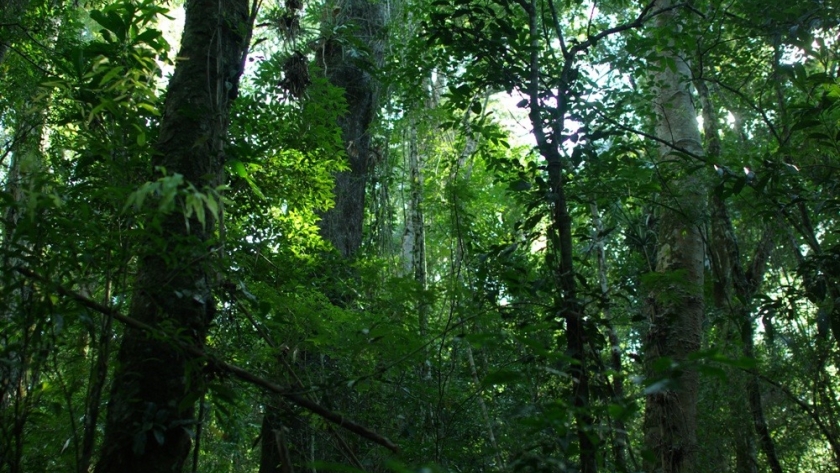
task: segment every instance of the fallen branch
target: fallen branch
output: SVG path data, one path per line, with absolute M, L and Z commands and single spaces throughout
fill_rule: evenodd
M 88 308 L 115 319 L 128 326 L 171 341 L 181 349 L 190 354 L 203 359 L 213 368 L 217 371 L 228 373 L 239 379 L 285 397 L 291 402 L 321 417 L 326 420 L 388 449 L 395 453 L 399 453 L 399 447 L 386 438 L 343 416 L 292 392 L 287 388 L 267 380 L 244 369 L 221 360 L 197 347 L 185 343 L 173 338 L 161 330 L 127 316 L 112 308 L 96 302 L 78 293 L 56 284 L 26 268 L 18 267 L 16 271 L 32 279 L 51 286 L 61 295 L 68 297 Z

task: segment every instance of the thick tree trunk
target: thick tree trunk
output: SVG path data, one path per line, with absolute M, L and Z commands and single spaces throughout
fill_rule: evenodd
M 659 242 L 656 271 L 666 277 L 650 291 L 648 300 L 650 324 L 646 342 L 646 357 L 651 375 L 662 375 L 652 371 L 653 362 L 665 356 L 677 363 L 685 362 L 688 355 L 700 349 L 704 311 L 704 246 L 701 231 L 706 215 L 707 193 L 702 171 L 689 171 L 695 164 L 683 162 L 686 158 L 675 150 L 684 150 L 696 156 L 703 156 L 703 150 L 695 111 L 689 91 L 690 70 L 682 55 L 670 45 L 663 49 L 658 71 L 653 76 L 656 96 L 654 104 L 657 117 L 656 136 L 665 143 L 660 146 L 660 155 L 657 169 L 661 177 L 663 205 L 659 217 Z M 652 455 L 646 470 L 664 473 L 695 472 L 697 467 L 696 408 L 699 384 L 698 372 L 681 368 L 680 374 L 672 373 L 671 384 L 647 396 L 645 415 L 645 446 Z M 656 30 L 677 36 L 680 32 L 680 10 L 671 10 L 656 17 Z M 657 8 L 671 7 L 671 0 L 658 1 Z
M 378 108 L 380 89 L 378 82 L 370 73 L 371 68 L 380 66 L 383 58 L 383 44 L 381 40 L 384 24 L 384 3 L 374 0 L 347 0 L 335 5 L 332 11 L 337 12 L 332 21 L 336 24 L 329 26 L 352 26 L 351 30 L 356 40 L 368 49 L 367 54 L 351 51 L 341 42 L 334 38 L 327 38 L 318 56 L 319 65 L 323 67 L 330 84 L 343 89 L 348 111 L 339 121 L 350 170 L 336 174 L 335 195 L 335 206 L 323 214 L 319 227 L 322 237 L 333 244 L 344 257 L 352 256 L 361 247 L 363 231 L 365 192 L 369 169 L 373 160 L 370 145 L 370 126 Z
M 350 170 L 335 174 L 334 207 L 322 214 L 319 228 L 322 238 L 331 243 L 343 257 L 350 258 L 357 253 L 362 244 L 366 185 L 372 157 L 369 129 L 378 108 L 380 86 L 370 73 L 371 68 L 381 66 L 383 51 L 380 39 L 384 23 L 384 4 L 375 0 L 348 0 L 325 7 L 331 12 L 325 17 L 323 31 L 336 30 L 338 26 L 346 26 L 357 41 L 369 49 L 367 58 L 345 46 L 348 42 L 326 37 L 317 57 L 318 66 L 323 67 L 330 84 L 343 89 L 348 111 L 339 121 Z M 263 451 L 260 464 L 260 473 L 284 473 L 284 463 L 275 461 L 283 454 L 277 448 L 284 448 L 292 456 L 286 459 L 289 466 L 310 461 L 300 453 L 306 450 L 297 437 L 284 439 L 290 446 L 279 446 L 271 442 L 277 438 L 276 433 L 283 433 L 286 427 L 278 420 L 284 418 L 276 404 L 280 404 L 279 399 L 267 404 L 262 424 L 263 440 L 262 448 L 275 449 L 271 452 Z
M 230 105 L 235 97 L 249 36 L 250 25 L 248 0 L 189 0 L 186 6 L 186 19 L 178 65 L 170 82 L 153 164 L 164 167 L 168 174 L 179 173 L 198 190 L 216 187 L 221 181 L 224 147 Z M 113 473 L 181 471 L 190 449 L 190 434 L 194 421 L 193 403 L 198 399 L 200 360 L 192 360 L 169 340 L 156 339 L 137 329 L 127 328 L 120 349 L 108 411 L 101 456 L 96 468 L 97 473 Z M 193 217 L 186 226 L 183 214 L 176 212 L 162 217 L 159 234 L 149 241 L 145 253 L 140 255 L 138 273 L 130 314 L 132 318 L 163 329 L 198 346 L 202 344 L 215 311 L 212 289 L 215 283 L 211 260 L 213 219 L 209 212 L 206 226 Z

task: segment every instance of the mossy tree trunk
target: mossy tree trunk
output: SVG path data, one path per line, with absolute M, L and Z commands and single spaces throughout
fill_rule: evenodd
M 247 0 L 189 0 L 186 5 L 186 20 L 177 67 L 169 85 L 153 165 L 165 168 L 167 175 L 181 174 L 185 181 L 204 193 L 221 184 L 229 110 L 235 97 L 250 34 L 249 6 Z M 191 359 L 171 340 L 157 339 L 137 329 L 127 328 L 122 341 L 109 404 L 101 456 L 96 468 L 97 473 L 113 473 L 181 471 L 191 447 L 190 434 L 195 422 L 193 405 L 200 393 L 200 360 Z M 193 216 L 186 225 L 183 213 L 174 212 L 161 217 L 159 224 L 148 224 L 149 228 L 158 228 L 139 257 L 139 265 L 130 312 L 131 317 L 177 335 L 181 342 L 198 345 L 203 343 L 215 311 L 213 292 L 216 276 L 213 268 L 214 218 L 209 211 L 204 225 Z

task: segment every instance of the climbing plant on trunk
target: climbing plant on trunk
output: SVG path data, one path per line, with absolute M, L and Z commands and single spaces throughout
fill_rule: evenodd
M 247 0 L 189 0 L 186 6 L 186 19 L 177 66 L 168 87 L 159 134 L 152 163 L 162 175 L 155 183 L 142 187 L 137 193 L 158 193 L 178 204 L 179 211 L 166 207 L 145 224 L 156 230 L 151 233 L 141 254 L 130 312 L 132 318 L 163 330 L 185 343 L 201 346 L 215 314 L 214 288 L 219 285 L 214 264 L 217 259 L 215 229 L 220 216 L 221 199 L 217 189 L 223 182 L 224 151 L 230 105 L 237 95 L 239 78 L 242 72 L 256 3 L 249 7 Z M 120 346 L 100 458 L 96 468 L 97 473 L 125 472 L 180 471 L 191 448 L 190 432 L 194 426 L 193 405 L 201 390 L 199 373 L 201 360 L 194 360 L 169 339 L 160 339 L 140 330 L 127 328 Z

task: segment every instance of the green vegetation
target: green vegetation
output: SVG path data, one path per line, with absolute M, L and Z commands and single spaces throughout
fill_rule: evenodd
M 840 471 L 840 44 L 840 4 L 832 0 L 766 1 L 401 0 L 185 0 L 185 4 L 151 0 L 6 0 L 0 14 L 0 473 L 39 472 L 511 472 L 779 473 Z

